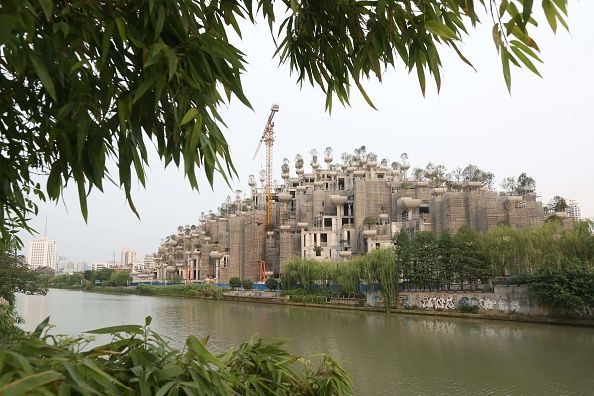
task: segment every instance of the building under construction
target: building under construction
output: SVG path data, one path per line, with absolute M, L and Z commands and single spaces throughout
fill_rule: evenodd
M 541 224 L 545 217 L 543 207 L 531 190 L 521 195 L 510 195 L 490 190 L 482 180 L 449 180 L 430 167 L 412 178 L 406 175 L 410 167 L 406 159 L 388 166 L 388 160 L 378 161 L 375 155 L 357 149 L 354 155 L 342 155 L 340 163 L 335 163 L 331 149 L 327 148 L 320 162 L 316 151 L 312 149 L 310 166 L 306 169 L 302 155 L 295 158 L 293 174 L 286 158 L 281 169 L 283 182 L 282 186 L 270 186 L 265 173 L 260 174 L 260 184 L 253 175 L 249 177 L 249 193 L 236 192 L 236 198 L 229 197 L 215 213 L 202 214 L 197 225 L 179 227 L 178 232 L 165 238 L 156 255 L 157 278 L 161 279 L 176 278 L 192 282 L 228 283 L 231 277 L 261 281 L 280 272 L 280 263 L 293 257 L 303 257 L 327 260 L 346 260 L 382 246 L 391 246 L 394 235 L 404 229 L 410 232 L 429 231 L 436 233 L 447 230 L 454 234 L 464 224 L 478 231 L 485 232 L 499 224 L 505 224 L 515 228 L 525 228 Z

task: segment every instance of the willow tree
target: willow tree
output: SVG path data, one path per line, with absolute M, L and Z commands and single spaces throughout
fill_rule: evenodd
M 334 98 L 348 105 L 352 87 L 357 87 L 370 106 L 374 105 L 362 86 L 365 79 L 374 77 L 381 81 L 387 67 L 404 67 L 415 72 L 424 95 L 427 80 L 432 78 L 440 90 L 443 51 L 454 51 L 464 63 L 471 64 L 459 49 L 460 42 L 482 20 L 493 21 L 494 48 L 499 52 L 506 88 L 511 89 L 511 65 L 527 68 L 536 74 L 539 48 L 532 37 L 535 25 L 533 0 L 413 0 L 404 2 L 393 0 L 361 1 L 261 0 L 133 0 L 106 2 L 94 0 L 4 0 L 0 9 L 0 181 L 0 231 L 3 248 L 22 229 L 30 230 L 29 219 L 36 214 L 38 200 L 58 201 L 65 186 L 77 188 L 83 218 L 88 216 L 87 197 L 94 188 L 102 191 L 105 180 L 119 184 L 132 210 L 136 213 L 131 194 L 135 179 L 144 186 L 148 152 L 154 146 L 165 167 L 173 163 L 182 169 L 192 188 L 198 189 L 197 171 L 203 172 L 211 186 L 216 172 L 226 180 L 235 173 L 219 110 L 234 97 L 249 107 L 250 103 L 243 90 L 242 79 L 246 61 L 243 51 L 229 42 L 232 30 L 239 35 L 260 20 L 268 24 L 276 47 L 273 56 L 298 80 L 319 88 L 326 95 L 326 107 L 330 112 Z M 559 24 L 566 26 L 567 0 L 542 0 L 542 8 L 552 30 Z M 39 184 L 33 174 L 47 175 L 45 186 Z M 115 175 L 107 171 L 107 160 L 116 164 Z
M 389 312 L 394 301 L 398 294 L 400 274 L 397 263 L 396 256 L 393 248 L 378 248 L 366 254 L 363 258 L 367 263 L 368 271 L 367 277 L 378 283 L 380 292 L 383 298 L 386 312 Z

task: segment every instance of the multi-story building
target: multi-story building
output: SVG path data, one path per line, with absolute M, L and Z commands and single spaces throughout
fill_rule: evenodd
M 581 220 L 582 217 L 581 212 L 581 207 L 580 205 L 577 201 L 573 200 L 568 200 L 567 202 L 568 206 L 566 211 L 571 218 L 575 220 Z
M 91 270 L 95 271 L 108 268 L 114 268 L 115 266 L 113 262 L 111 261 L 105 261 L 103 262 L 96 262 L 91 264 L 90 267 Z
M 121 254 L 120 266 L 124 268 L 132 268 L 135 264 L 137 259 L 137 255 L 136 251 L 133 250 L 126 247 L 122 249 Z
M 249 193 L 246 199 L 239 190 L 233 201 L 229 196 L 216 213 L 201 216 L 198 225 L 178 227 L 178 232 L 165 238 L 158 250 L 155 266 L 158 277 L 162 279 L 178 277 L 187 281 L 204 281 L 226 283 L 232 277 L 262 281 L 272 274 L 279 275 L 281 263 L 293 257 L 313 258 L 329 260 L 346 260 L 355 255 L 360 255 L 379 247 L 392 245 L 393 236 L 402 230 L 411 232 L 428 231 L 439 233 L 446 229 L 454 233 L 465 224 L 478 231 L 485 232 L 501 223 L 516 228 L 526 228 L 544 222 L 543 204 L 537 200 L 535 194 L 527 191 L 523 196 L 508 195 L 489 190 L 480 180 L 447 180 L 430 169 L 423 173 L 416 172 L 415 179 L 407 178 L 408 163 L 404 162 L 391 169 L 386 159 L 378 163 L 375 156 L 347 156 L 343 163 L 334 165 L 331 150 L 327 149 L 324 158 L 326 165 L 322 167 L 315 155 L 310 164 L 312 169 L 306 172 L 301 155 L 296 158 L 295 176 L 291 175 L 287 160 L 282 167 L 283 185 L 273 188 L 272 221 L 266 225 L 265 212 L 265 187 L 260 187 L 252 175 L 249 179 Z
M 27 262 L 31 269 L 35 269 L 43 267 L 49 267 L 55 270 L 56 264 L 56 241 L 49 239 L 46 235 L 42 239 L 30 240 Z
M 152 254 L 146 254 L 144 257 L 141 270 L 144 271 L 150 271 L 154 269 L 155 265 L 155 256 Z

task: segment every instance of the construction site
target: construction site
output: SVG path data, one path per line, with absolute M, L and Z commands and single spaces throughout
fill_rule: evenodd
M 476 231 L 485 232 L 501 223 L 516 228 L 526 228 L 544 223 L 545 212 L 534 191 L 527 190 L 521 195 L 512 195 L 491 190 L 483 179 L 470 177 L 449 180 L 438 168 L 429 166 L 421 172 L 416 170 L 413 177 L 407 174 L 411 168 L 406 154 L 401 155 L 399 162 L 380 161 L 362 146 L 352 154 L 343 154 L 337 162 L 329 146 L 319 156 L 316 150 L 310 150 L 309 167 L 305 166 L 304 157 L 297 153 L 292 167 L 286 158 L 281 167 L 282 185 L 272 185 L 272 160 L 274 136 L 274 116 L 279 107 L 273 104 L 260 142 L 266 145 L 266 170 L 261 172 L 258 181 L 254 175 L 249 176 L 249 191 L 245 195 L 239 190 L 234 198 L 228 197 L 217 210 L 201 214 L 196 225 L 180 226 L 177 232 L 164 238 L 156 253 L 154 278 L 161 280 L 174 279 L 190 282 L 206 282 L 227 284 L 232 277 L 260 282 L 279 275 L 282 262 L 297 257 L 336 261 L 347 260 L 377 248 L 392 245 L 394 236 L 402 230 L 412 233 L 428 231 L 438 234 L 446 229 L 453 233 L 466 224 Z

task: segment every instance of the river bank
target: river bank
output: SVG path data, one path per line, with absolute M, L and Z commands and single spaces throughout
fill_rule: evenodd
M 594 349 L 594 330 L 590 327 L 542 325 L 533 323 L 403 314 L 386 314 L 379 312 L 239 302 L 208 299 L 153 296 L 108 292 L 88 293 L 78 290 L 52 290 L 45 296 L 18 295 L 16 307 L 29 331 L 48 316 L 54 326 L 51 333 L 74 335 L 92 329 L 125 324 L 142 324 L 148 314 L 153 318 L 152 329 L 169 339 L 178 348 L 184 348 L 184 340 L 191 334 L 201 339 L 208 337 L 208 346 L 219 354 L 234 348 L 253 337 L 285 341 L 290 353 L 304 357 L 326 352 L 338 359 L 352 376 L 355 384 L 355 395 L 432 394 L 589 394 L 594 387 L 594 378 L 591 374 Z
M 294 306 L 318 309 L 326 309 L 371 312 L 385 312 L 385 308 L 376 306 L 363 305 L 361 301 L 352 301 L 356 299 L 344 299 L 337 301 L 330 301 L 324 304 L 292 301 L 288 296 L 284 296 L 277 292 L 240 290 L 232 290 L 224 291 L 213 286 L 204 291 L 199 291 L 190 286 L 181 285 L 177 286 L 169 286 L 145 288 L 131 287 L 94 287 L 82 290 L 96 293 L 121 294 L 133 294 L 143 296 L 184 297 L 182 298 L 216 300 L 249 303 Z M 471 313 L 454 310 L 422 309 L 415 306 L 406 308 L 391 307 L 390 313 L 399 314 L 461 318 L 520 322 L 565 325 L 588 327 L 594 327 L 594 320 L 588 319 L 540 316 L 517 313 L 489 313 L 483 312 Z

